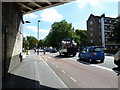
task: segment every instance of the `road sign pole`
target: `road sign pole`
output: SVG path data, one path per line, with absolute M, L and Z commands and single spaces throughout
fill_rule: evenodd
M 39 24 L 40 20 L 38 20 L 38 34 L 37 32 L 38 36 L 37 35 L 38 38 L 38 42 L 39 40 Z M 37 55 L 39 55 L 39 47 L 37 43 Z

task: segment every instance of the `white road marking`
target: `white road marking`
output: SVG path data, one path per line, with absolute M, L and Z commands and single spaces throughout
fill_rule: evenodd
M 39 74 L 37 62 L 35 60 L 35 72 L 36 78 L 34 78 L 40 82 Z
M 96 65 L 90 65 L 93 66 L 103 69 L 110 71 L 114 71 L 113 70 L 108 68 Z
M 58 66 L 55 67 L 60 68 Z
M 25 61 L 31 61 L 29 60 L 22 60 Z
M 66 72 L 64 70 L 60 70 L 64 73 Z
M 43 57 L 42 56 L 43 60 L 44 61 L 48 61 Z
M 52 57 L 48 57 L 46 58 L 50 58 Z
M 71 79 L 75 82 L 77 81 L 73 78 L 71 76 L 70 79 Z
M 47 63 L 46 63 L 52 71 L 54 74 L 55 76 L 56 74 L 56 77 L 62 82 L 60 83 L 64 83 L 62 84 L 66 87 L 64 88 L 69 88 L 67 86 L 58 76 L 52 69 Z

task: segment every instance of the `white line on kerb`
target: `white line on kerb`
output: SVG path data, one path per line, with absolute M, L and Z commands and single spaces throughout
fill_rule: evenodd
M 64 70 L 60 70 L 64 73 L 66 72 Z
M 77 81 L 73 78 L 71 76 L 70 79 L 71 79 L 75 82 Z
M 108 68 L 96 65 L 90 65 L 93 66 L 104 69 L 109 71 L 113 71 L 113 70 Z

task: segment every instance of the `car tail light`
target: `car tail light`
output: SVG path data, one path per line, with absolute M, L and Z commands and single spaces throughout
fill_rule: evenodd
M 96 54 L 92 53 L 92 57 L 93 56 Z

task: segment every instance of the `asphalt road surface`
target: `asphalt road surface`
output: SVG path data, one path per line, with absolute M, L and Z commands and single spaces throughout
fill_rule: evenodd
M 115 66 L 113 62 L 113 57 L 107 56 L 105 57 L 105 61 L 106 62 L 102 63 L 97 62 L 99 63 L 89 64 L 88 62 L 80 61 L 78 59 L 78 55 L 75 56 L 77 57 L 66 57 L 62 56 L 62 57 L 57 53 L 48 53 L 47 51 L 46 55 L 43 55 L 43 53 L 40 53 L 47 63 L 51 68 L 65 84 L 68 88 L 118 88 L 118 78 L 117 73 L 112 69 L 116 68 L 116 64 Z
M 91 65 L 101 68 L 107 69 L 108 70 L 112 70 L 117 67 L 114 63 L 114 57 L 112 56 L 105 56 L 105 60 L 104 63 L 99 63 L 99 60 L 97 64 L 97 62 L 92 64 L 89 65 Z M 78 58 L 78 52 L 75 57 L 66 57 L 62 56 L 61 58 L 64 58 L 68 60 L 71 60 L 79 62 L 86 64 L 89 64 L 87 61 L 80 61 Z M 58 51 L 57 53 L 50 53 L 46 52 L 49 54 L 54 57 L 59 56 L 59 55 Z

